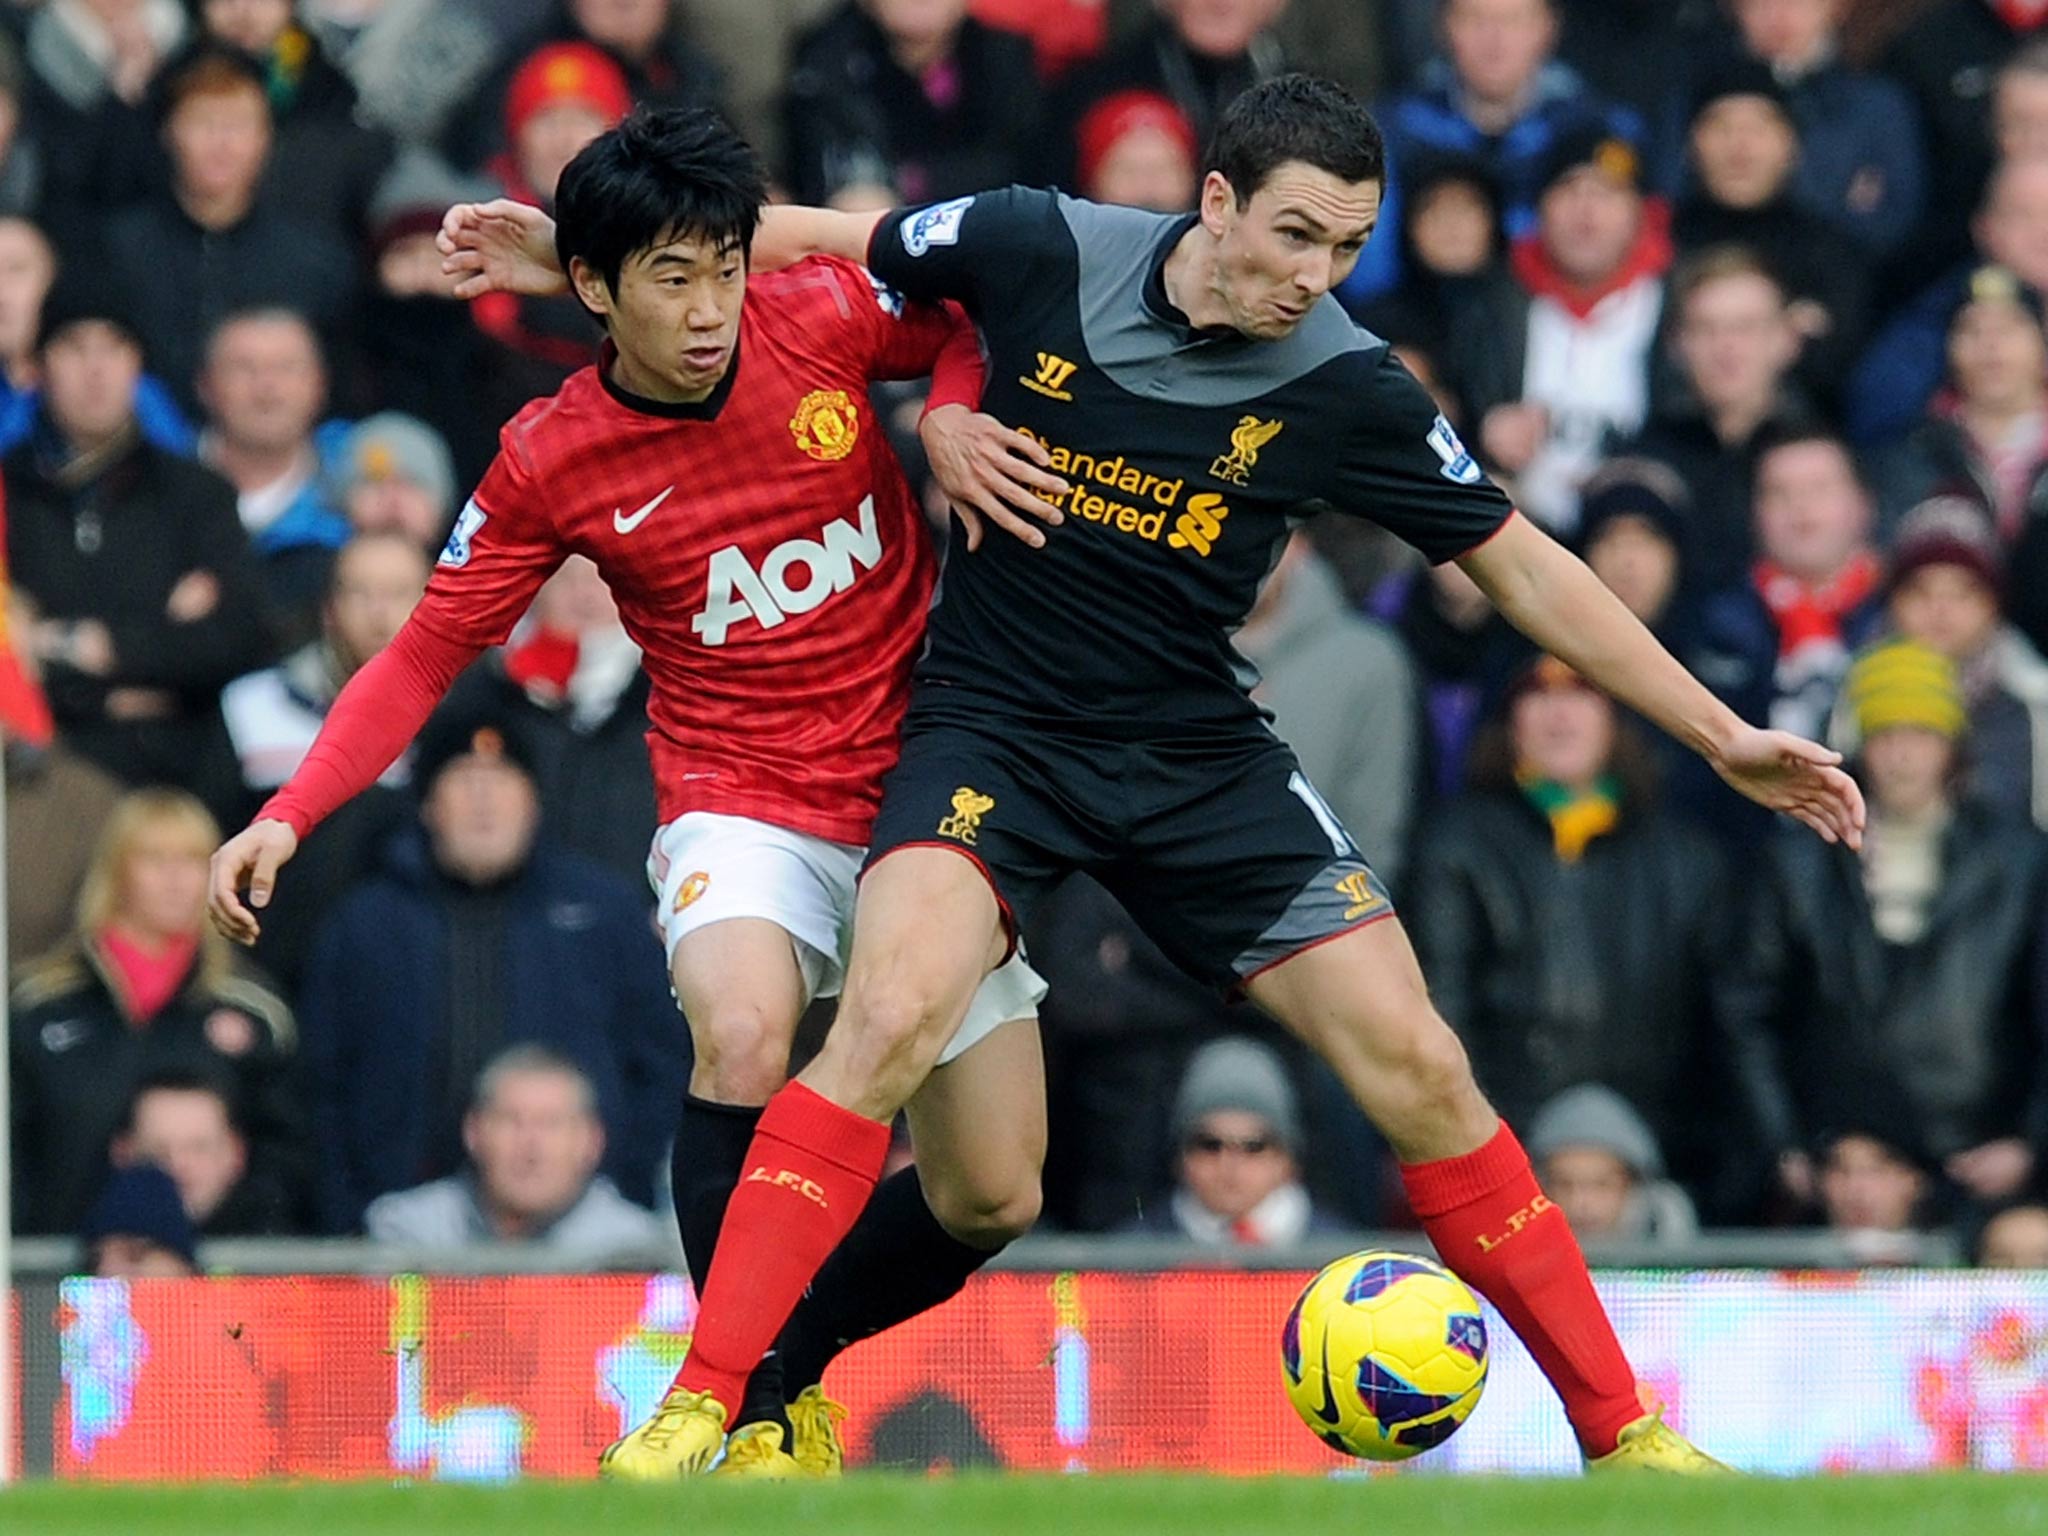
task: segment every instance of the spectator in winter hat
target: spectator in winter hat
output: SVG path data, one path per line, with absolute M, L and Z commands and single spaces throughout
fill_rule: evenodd
M 1689 573 L 1690 499 L 1685 482 L 1667 466 L 1649 458 L 1624 457 L 1609 460 L 1588 482 L 1583 495 L 1579 547 L 1584 560 L 1636 617 L 1669 646 L 1683 647 L 1687 638 L 1685 590 Z
M 1928 1218 L 1927 1203 L 1934 1187 L 1932 1171 L 1904 1128 L 1889 1124 L 1882 1128 L 1837 1130 L 1822 1137 L 1818 1152 L 1817 1192 L 1825 1224 L 1858 1246 L 1864 1263 L 1902 1262 L 1912 1250 L 1883 1241 L 1920 1229 Z
M 116 1171 L 85 1219 L 81 1234 L 89 1274 L 102 1277 L 135 1278 L 184 1278 L 198 1274 L 196 1231 L 170 1175 L 150 1163 Z
M 1769 67 L 1784 86 L 1790 112 L 1802 127 L 1803 148 L 1795 188 L 1801 202 L 1832 220 L 1877 253 L 1895 252 L 1912 235 L 1925 205 L 1927 174 L 1919 122 L 1907 93 L 1893 80 L 1858 69 L 1842 57 L 1839 36 L 1844 0 L 1733 0 L 1732 8 L 1746 52 Z
M 142 358 L 126 293 L 89 269 L 66 276 L 42 306 L 41 392 L 32 434 L 4 457 L 9 575 L 39 605 L 40 619 L 23 637 L 42 662 L 46 692 L 66 743 L 132 784 L 174 783 L 199 794 L 219 818 L 240 820 L 245 807 L 216 703 L 219 687 L 272 654 L 264 623 L 261 580 L 228 484 L 209 470 L 153 445 L 140 427 Z
M 1535 230 L 1514 242 L 1509 259 L 1516 285 L 1455 337 L 1449 376 L 1478 421 L 1476 450 L 1511 479 L 1521 508 L 1554 533 L 1569 535 L 1576 527 L 1580 487 L 1600 461 L 1608 441 L 1640 430 L 1649 409 L 1649 364 L 1664 300 L 1664 275 L 1673 257 L 1664 210 L 1645 199 L 1642 155 L 1631 142 L 1595 124 L 1561 134 L 1542 164 Z
M 1191 125 L 1171 100 L 1155 93 L 1132 89 L 1110 95 L 1091 107 L 1077 126 L 1078 178 L 1082 195 L 1093 200 L 1176 213 L 1192 209 L 1198 189 L 1199 149 Z
M 1964 695 L 1952 662 L 1938 651 L 1912 641 L 1892 639 L 1859 655 L 1844 686 L 1861 745 L 1852 765 L 1868 800 L 1868 821 L 1862 850 L 1776 837 L 1753 890 L 1746 953 L 1727 972 L 1720 1011 L 1741 1065 L 1757 1143 L 1790 1157 L 1818 1127 L 1842 1124 L 1846 1115 L 1917 1138 L 1934 1164 L 1979 1200 L 2008 1197 L 2027 1182 L 2035 1160 L 2028 1136 L 2048 1111 L 2039 1065 L 2048 1036 L 2048 1003 L 2032 980 L 2048 920 L 2048 844 L 2029 827 L 1955 793 L 1959 739 L 1967 723 Z
M 1869 316 L 1872 256 L 1841 224 L 1799 200 L 1795 190 L 1801 155 L 1801 126 L 1782 83 L 1765 63 L 1733 54 L 1706 68 L 1695 89 L 1687 143 L 1691 176 L 1673 217 L 1673 236 L 1683 255 L 1732 244 L 1750 250 L 1784 289 L 1801 342 L 1798 373 L 1804 385 L 1828 403 L 1837 398 L 1864 338 Z
M 1528 1149 L 1544 1192 L 1563 1209 L 1579 1238 L 1682 1244 L 1695 1236 L 1698 1223 L 1690 1200 L 1678 1186 L 1663 1180 L 1663 1156 L 1646 1122 L 1620 1095 L 1599 1084 L 1582 1084 L 1557 1095 L 1540 1109 L 1529 1126 Z
M 613 59 L 590 43 L 568 42 L 543 45 L 528 56 L 511 78 L 504 99 L 504 122 L 507 150 L 487 167 L 503 185 L 505 195 L 542 208 L 552 208 L 555 185 L 564 167 L 589 142 L 619 122 L 632 107 L 632 99 L 624 73 Z
M 1401 169 L 1407 210 L 1397 232 L 1402 244 L 1399 285 L 1353 306 L 1364 325 L 1399 344 L 1414 342 L 1441 359 L 1453 356 L 1449 345 L 1469 313 L 1507 302 L 1514 283 L 1508 275 L 1501 189 L 1486 161 L 1474 155 L 1427 152 L 1405 163 Z M 1462 406 L 1447 413 L 1455 423 L 1465 418 Z
M 580 150 L 623 118 L 632 105 L 627 80 L 616 61 L 585 41 L 546 44 L 529 55 L 513 75 L 506 90 L 504 111 L 508 148 L 485 165 L 508 198 L 545 209 L 551 208 L 559 175 Z M 528 398 L 551 395 L 573 371 L 596 360 L 599 332 L 587 310 L 569 293 L 536 298 L 502 291 L 484 296 L 470 307 L 477 326 L 503 349 L 498 365 L 508 391 Z
M 1966 703 L 1969 749 L 1963 767 L 1962 792 L 2048 830 L 2048 664 L 2027 638 L 2004 620 L 2005 558 L 1988 518 L 1978 505 L 1964 497 L 1944 496 L 1922 503 L 1901 522 L 1893 549 L 1887 611 L 1895 632 L 1945 655 L 1956 669 Z M 1860 744 L 1852 699 L 1842 700 L 1830 738 L 1843 752 L 1853 754 Z
M 457 488 L 453 464 L 445 441 L 426 423 L 394 411 L 383 411 L 354 424 L 334 460 L 334 493 L 356 534 L 395 533 L 411 540 L 431 556 L 438 556 L 454 513 Z
M 321 928 L 301 991 L 304 1047 L 320 1145 L 321 1213 L 330 1231 L 355 1231 L 371 1199 L 460 1171 L 464 1156 L 462 1128 L 479 1072 L 507 1046 L 534 1042 L 574 1062 L 594 1085 L 606 1133 L 602 1167 L 629 1200 L 652 1206 L 657 1168 L 664 1169 L 687 1072 L 686 1036 L 669 994 L 661 947 L 647 919 L 647 889 L 555 846 L 543 836 L 532 746 L 513 719 L 444 706 L 418 737 L 412 774 L 420 800 L 419 826 L 383 845 L 380 870 L 341 899 Z M 430 979 L 456 976 L 465 982 L 452 988 Z
M 1271 1048 L 1244 1037 L 1228 1037 L 1201 1048 L 1191 1060 L 1174 1102 L 1173 1126 L 1178 1156 L 1178 1185 L 1127 1225 L 1126 1232 L 1178 1237 L 1215 1245 L 1277 1246 L 1296 1242 L 1313 1232 L 1336 1228 L 1315 1206 L 1300 1180 L 1301 1135 L 1298 1102 L 1284 1065 Z

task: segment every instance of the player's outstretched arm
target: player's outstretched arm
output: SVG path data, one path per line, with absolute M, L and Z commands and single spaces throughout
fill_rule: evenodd
M 876 211 L 858 213 L 794 205 L 774 205 L 764 209 L 751 250 L 751 266 L 756 270 L 773 271 L 815 255 L 836 256 L 866 265 L 872 233 L 886 214 Z
M 546 297 L 567 292 L 568 284 L 556 251 L 554 221 L 540 210 L 505 198 L 487 202 L 456 204 L 447 211 L 437 238 L 444 274 L 454 279 L 457 298 L 474 299 L 495 291 Z M 765 208 L 750 253 L 754 270 L 775 271 L 813 255 L 834 255 L 866 263 L 869 240 L 882 215 L 785 205 Z
M 443 257 L 442 272 L 455 279 L 454 296 L 472 300 L 497 291 L 546 297 L 567 292 L 569 284 L 556 256 L 554 220 L 540 210 L 502 197 L 485 203 L 457 203 L 446 212 L 436 243 Z
M 1646 716 L 1705 757 L 1727 783 L 1755 802 L 1797 818 L 1827 840 L 1859 847 L 1866 813 L 1859 788 L 1840 767 L 1841 755 L 1793 734 L 1749 726 L 1691 675 L 1583 562 L 1518 513 L 1492 539 L 1461 558 L 1459 563 L 1516 628 L 1619 700 Z
M 291 780 L 260 809 L 250 827 L 227 841 L 212 858 L 209 875 L 208 915 L 218 930 L 235 942 L 251 946 L 261 934 L 256 913 L 269 903 L 280 870 L 312 827 L 377 780 L 418 732 L 457 676 L 486 649 L 485 643 L 449 640 L 417 623 L 409 619 L 392 643 L 358 670 L 337 696 L 312 747 Z

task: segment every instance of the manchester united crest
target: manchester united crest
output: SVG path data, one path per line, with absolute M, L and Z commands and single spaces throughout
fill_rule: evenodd
M 809 456 L 822 461 L 837 461 L 847 457 L 855 446 L 859 428 L 859 407 L 844 390 L 812 391 L 802 400 L 789 424 L 798 447 Z

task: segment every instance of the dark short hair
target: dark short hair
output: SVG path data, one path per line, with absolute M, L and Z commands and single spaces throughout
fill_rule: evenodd
M 187 49 L 164 68 L 152 89 L 158 123 L 166 122 L 187 100 L 206 95 L 222 95 L 252 90 L 270 116 L 270 101 L 267 77 L 261 67 L 247 55 L 229 45 L 204 38 Z
M 1385 148 L 1382 133 L 1365 106 L 1338 84 L 1297 72 L 1268 80 L 1243 92 L 1226 109 L 1214 133 L 1205 162 L 1205 171 L 1220 172 L 1232 187 L 1240 207 L 1246 205 L 1279 165 L 1300 161 L 1348 182 L 1385 181 Z
M 1845 436 L 1825 424 L 1808 418 L 1797 418 L 1785 424 L 1767 426 L 1758 436 L 1753 448 L 1755 475 L 1760 476 L 1764 460 L 1782 449 L 1800 446 L 1819 445 L 1829 447 L 1839 454 L 1859 488 L 1867 495 L 1872 491 L 1871 483 L 1863 463 Z
M 556 189 L 556 245 L 563 271 L 579 256 L 616 293 L 622 267 L 633 254 L 686 235 L 747 252 L 767 196 L 765 173 L 753 149 L 719 114 L 706 109 L 642 109 L 586 145 L 563 171 Z
M 198 1065 L 161 1067 L 145 1075 L 136 1085 L 129 1098 L 119 1130 L 124 1135 L 135 1134 L 141 1102 L 150 1094 L 160 1092 L 197 1093 L 211 1096 L 220 1102 L 229 1125 L 239 1134 L 242 1130 L 239 1100 L 233 1083 L 223 1072 Z

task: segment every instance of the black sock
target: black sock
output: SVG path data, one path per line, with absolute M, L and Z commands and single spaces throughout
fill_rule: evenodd
M 708 1274 L 728 1199 L 739 1181 L 762 1107 L 721 1104 L 687 1094 L 672 1155 L 672 1189 L 679 1231 L 693 1283 L 700 1291 Z M 754 1373 L 732 1420 L 734 1425 L 766 1421 L 782 1424 L 787 1442 L 789 1432 L 784 1403 L 783 1380 L 778 1354 L 769 1354 Z
M 881 1182 L 852 1229 L 820 1271 L 784 1329 L 778 1346 L 784 1382 L 799 1390 L 820 1381 L 828 1364 L 846 1347 L 933 1308 L 961 1292 L 968 1278 L 994 1256 L 994 1251 L 970 1247 L 949 1234 L 928 1207 L 914 1168 L 905 1168 Z

